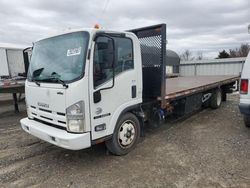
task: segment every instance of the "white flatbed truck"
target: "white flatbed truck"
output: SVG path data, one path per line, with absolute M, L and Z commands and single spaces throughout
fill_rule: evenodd
M 226 100 L 226 93 L 231 92 L 233 85 L 240 78 L 236 76 L 204 76 L 188 77 L 166 78 L 166 24 L 161 24 L 143 28 L 122 32 L 93 29 L 77 30 L 40 40 L 34 43 L 31 61 L 25 87 L 27 111 L 28 117 L 21 120 L 21 126 L 27 132 L 41 139 L 60 147 L 72 150 L 78 150 L 90 147 L 95 144 L 105 142 L 109 151 L 116 155 L 125 155 L 135 147 L 146 125 L 159 127 L 169 115 L 182 116 L 193 112 L 205 105 L 214 108 L 218 108 L 223 100 Z

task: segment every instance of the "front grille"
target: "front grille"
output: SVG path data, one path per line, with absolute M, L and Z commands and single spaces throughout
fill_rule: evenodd
M 43 123 L 45 122 L 50 125 L 56 125 L 58 127 L 63 127 L 61 128 L 66 129 L 66 117 L 65 113 L 52 111 L 53 110 L 47 109 L 39 108 L 35 106 L 30 106 L 31 116 L 37 120 L 42 121 Z
M 41 117 L 48 120 L 53 121 L 53 120 L 54 119 L 50 118 L 43 116 L 39 116 Z
M 39 108 L 39 110 L 50 113 L 52 113 L 52 111 L 51 110 L 47 110 L 45 109 Z
M 59 123 L 66 124 L 66 122 L 62 121 L 58 121 Z
M 63 113 L 57 112 L 58 115 L 65 116 L 65 113 Z
M 63 130 L 67 130 L 66 127 L 62 127 L 48 122 L 41 120 L 37 118 L 35 118 L 32 120 L 48 125 L 49 126 Z

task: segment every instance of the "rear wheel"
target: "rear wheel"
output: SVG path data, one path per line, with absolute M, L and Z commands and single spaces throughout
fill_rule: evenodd
M 131 113 L 125 113 L 120 119 L 117 123 L 112 139 L 106 141 L 106 145 L 108 149 L 112 154 L 117 155 L 124 155 L 128 153 L 135 148 L 140 136 L 140 125 L 139 121 L 135 115 Z
M 244 115 L 244 122 L 246 127 L 250 127 L 250 116 L 246 115 Z
M 214 109 L 216 109 L 220 107 L 222 100 L 222 93 L 221 89 L 217 88 L 219 89 L 216 89 L 212 96 L 210 100 L 210 107 Z

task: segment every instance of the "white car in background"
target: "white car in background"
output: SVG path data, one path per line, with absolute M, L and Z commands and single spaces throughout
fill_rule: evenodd
M 243 114 L 244 118 L 245 125 L 248 127 L 250 127 L 250 89 L 249 85 L 250 79 L 250 53 L 249 53 L 246 59 L 243 69 L 241 77 L 240 90 L 240 105 L 239 103 L 240 112 Z

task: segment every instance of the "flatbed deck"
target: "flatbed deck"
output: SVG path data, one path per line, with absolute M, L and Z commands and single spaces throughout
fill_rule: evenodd
M 183 96 L 190 95 L 199 92 L 215 88 L 222 85 L 229 84 L 238 80 L 239 80 L 239 76 L 231 75 L 224 75 L 220 76 L 216 75 L 217 76 L 190 76 L 171 78 L 167 78 L 166 81 L 166 92 L 165 99 L 168 100 L 174 99 L 178 97 Z M 158 96 L 158 100 L 161 100 L 160 96 L 159 98 Z
M 17 93 L 21 93 L 20 94 L 25 92 L 25 84 L 23 83 L 19 84 L 17 84 L 6 86 L 0 86 L 0 94 L 3 93 L 11 93 L 13 97 L 15 112 L 19 112 L 18 101 L 17 97 Z

